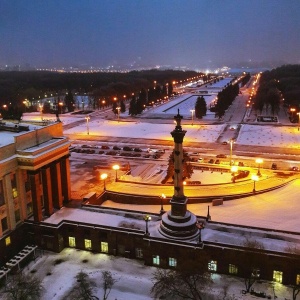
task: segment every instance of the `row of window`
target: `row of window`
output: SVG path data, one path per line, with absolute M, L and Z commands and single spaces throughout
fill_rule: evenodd
M 274 270 L 273 273 L 273 281 L 280 283 L 282 283 L 283 272 L 282 271 Z M 212 260 L 208 262 L 208 271 L 213 272 L 217 272 L 217 261 L 213 260 Z M 233 275 L 237 275 L 238 273 L 238 266 L 233 264 L 229 264 L 229 268 L 228 270 L 229 274 Z M 168 260 L 168 266 L 174 268 L 178 267 L 177 266 L 177 259 L 175 258 L 169 257 Z M 104 253 L 108 253 L 108 243 L 106 242 L 101 242 L 100 245 L 100 251 Z M 153 265 L 158 266 L 160 266 L 160 260 L 161 260 L 159 255 L 153 255 L 152 261 Z M 92 250 L 92 242 L 89 238 L 84 240 L 86 250 Z M 141 248 L 136 248 L 135 253 L 137 258 L 143 258 L 143 252 Z M 69 247 L 76 247 L 76 242 L 75 237 L 69 237 Z M 260 270 L 256 268 L 254 268 L 252 274 L 253 276 L 259 278 L 260 276 Z M 300 275 L 299 273 L 296 277 L 296 284 L 300 286 Z

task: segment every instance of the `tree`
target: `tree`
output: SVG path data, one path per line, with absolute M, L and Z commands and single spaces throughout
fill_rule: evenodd
M 195 114 L 196 118 L 202 119 L 201 118 L 206 115 L 207 109 L 206 101 L 205 100 L 203 96 L 199 97 L 198 96 L 195 106 Z
M 125 101 L 121 100 L 120 105 L 120 110 L 123 114 L 126 110 L 126 107 L 124 102 Z
M 194 268 L 189 271 L 179 271 L 162 269 L 158 269 L 154 272 L 152 280 L 155 281 L 151 291 L 155 298 L 163 297 L 167 296 L 172 297 L 178 297 L 182 299 L 200 300 L 205 299 L 203 295 L 206 289 L 211 282 L 211 278 L 210 273 L 198 273 Z
M 17 300 L 37 300 L 42 299 L 41 295 L 42 295 L 43 288 L 41 282 L 41 280 L 32 276 L 28 275 L 24 275 L 20 273 L 20 274 L 11 277 L 11 281 L 10 279 L 6 284 L 6 287 L 4 293 L 6 293 L 8 297 L 7 296 L 8 299 Z
M 113 286 L 117 281 L 118 280 L 114 279 L 110 271 L 104 271 L 106 270 L 102 271 L 103 287 L 104 292 L 103 296 L 103 300 L 107 300 Z
M 190 162 L 190 158 L 188 154 L 184 149 L 183 152 L 183 179 L 187 178 L 191 178 L 191 177 L 193 173 L 193 168 L 192 164 L 188 163 Z M 165 179 L 162 181 L 166 182 L 169 177 L 173 176 L 174 172 L 174 150 L 170 155 L 169 157 L 167 173 Z
M 81 300 L 99 300 L 99 298 L 94 295 L 93 294 L 94 283 L 90 281 L 88 276 L 85 272 L 81 271 L 75 277 L 77 281 L 75 286 L 71 291 L 69 295 L 64 298 L 64 300 L 74 299 Z
M 133 94 L 131 101 L 130 100 L 129 111 L 129 115 L 133 116 L 137 114 L 137 108 L 136 99 L 134 95 Z
M 73 112 L 74 110 L 75 105 L 73 95 L 71 91 L 69 91 L 65 97 L 65 101 L 64 101 L 67 107 L 68 111 L 69 112 Z

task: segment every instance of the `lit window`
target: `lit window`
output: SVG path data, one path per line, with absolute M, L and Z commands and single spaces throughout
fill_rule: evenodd
M 282 277 L 283 273 L 282 271 L 278 271 L 274 270 L 273 273 L 273 281 L 280 283 L 282 283 Z
M 238 267 L 236 265 L 230 264 L 229 265 L 229 274 L 237 274 L 238 272 Z
M 101 252 L 106 253 L 108 253 L 108 243 L 106 242 L 101 242 Z
M 9 237 L 8 236 L 5 240 L 5 245 L 8 246 L 11 244 L 11 238 Z
M 136 248 L 136 257 L 139 258 L 143 258 L 143 252 L 141 248 Z
M 85 242 L 85 249 L 87 250 L 91 250 L 92 248 L 92 243 L 90 239 L 86 239 L 84 240 Z
M 169 266 L 172 267 L 176 267 L 177 265 L 177 259 L 173 258 L 170 257 L 169 260 Z
M 76 247 L 76 242 L 75 237 L 69 237 L 69 247 Z
M 160 258 L 157 254 L 156 256 L 153 256 L 153 265 L 160 265 Z
M 296 279 L 296 285 L 300 285 L 300 274 L 297 274 Z
M 217 261 L 210 261 L 208 264 L 208 269 L 209 271 L 213 271 L 216 272 L 217 270 Z

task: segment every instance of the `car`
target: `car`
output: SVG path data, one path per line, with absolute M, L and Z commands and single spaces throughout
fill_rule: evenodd
M 142 152 L 142 149 L 138 148 L 134 148 L 134 151 L 137 152 Z
M 126 146 L 124 146 L 123 149 L 123 151 L 133 151 L 133 148 Z
M 203 158 L 198 158 L 198 162 L 203 162 Z
M 105 149 L 106 150 L 110 149 L 110 147 L 106 145 L 102 145 L 101 148 L 101 149 Z
M 121 150 L 121 148 L 117 146 L 113 146 L 113 150 Z
M 219 154 L 215 157 L 220 158 L 226 158 L 228 157 L 224 154 Z
M 244 163 L 242 162 L 238 162 L 238 166 L 244 167 L 242 166 L 244 166 Z
M 227 141 L 223 141 L 222 144 L 223 145 L 227 145 L 229 143 Z
M 276 163 L 272 163 L 271 168 L 273 170 L 277 170 L 277 164 Z
M 214 163 L 214 159 L 210 159 L 208 162 L 208 163 L 213 164 Z
M 220 160 L 218 158 L 215 162 L 215 164 L 220 164 Z
M 299 168 L 295 166 L 294 166 L 290 168 L 292 169 L 290 170 L 295 171 L 299 171 Z

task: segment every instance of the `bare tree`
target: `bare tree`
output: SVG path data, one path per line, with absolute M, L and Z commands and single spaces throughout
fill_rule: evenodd
M 154 272 L 152 280 L 155 282 L 150 292 L 156 297 L 168 296 L 173 298 L 175 297 L 179 297 L 179 299 L 183 299 L 200 300 L 204 299 L 204 293 L 206 289 L 212 281 L 211 280 L 210 273 L 202 273 L 202 274 L 192 271 L 188 272 L 169 270 L 162 269 L 158 269 Z
M 94 295 L 93 296 L 94 283 L 89 280 L 88 274 L 85 274 L 87 273 L 80 271 L 76 276 L 77 281 L 75 286 L 71 291 L 69 295 L 64 298 L 64 300 L 74 299 L 79 300 L 99 300 L 99 298 Z
M 110 271 L 104 271 L 106 270 L 102 271 L 103 287 L 104 292 L 103 296 L 103 300 L 107 300 L 113 286 L 118 280 L 113 278 L 113 277 Z
M 15 300 L 37 300 L 41 299 L 42 291 L 43 293 L 43 288 L 41 282 L 41 280 L 29 275 L 24 275 L 20 273 L 20 274 L 13 276 L 8 280 L 4 293 L 5 293 L 7 297 L 6 299 Z

